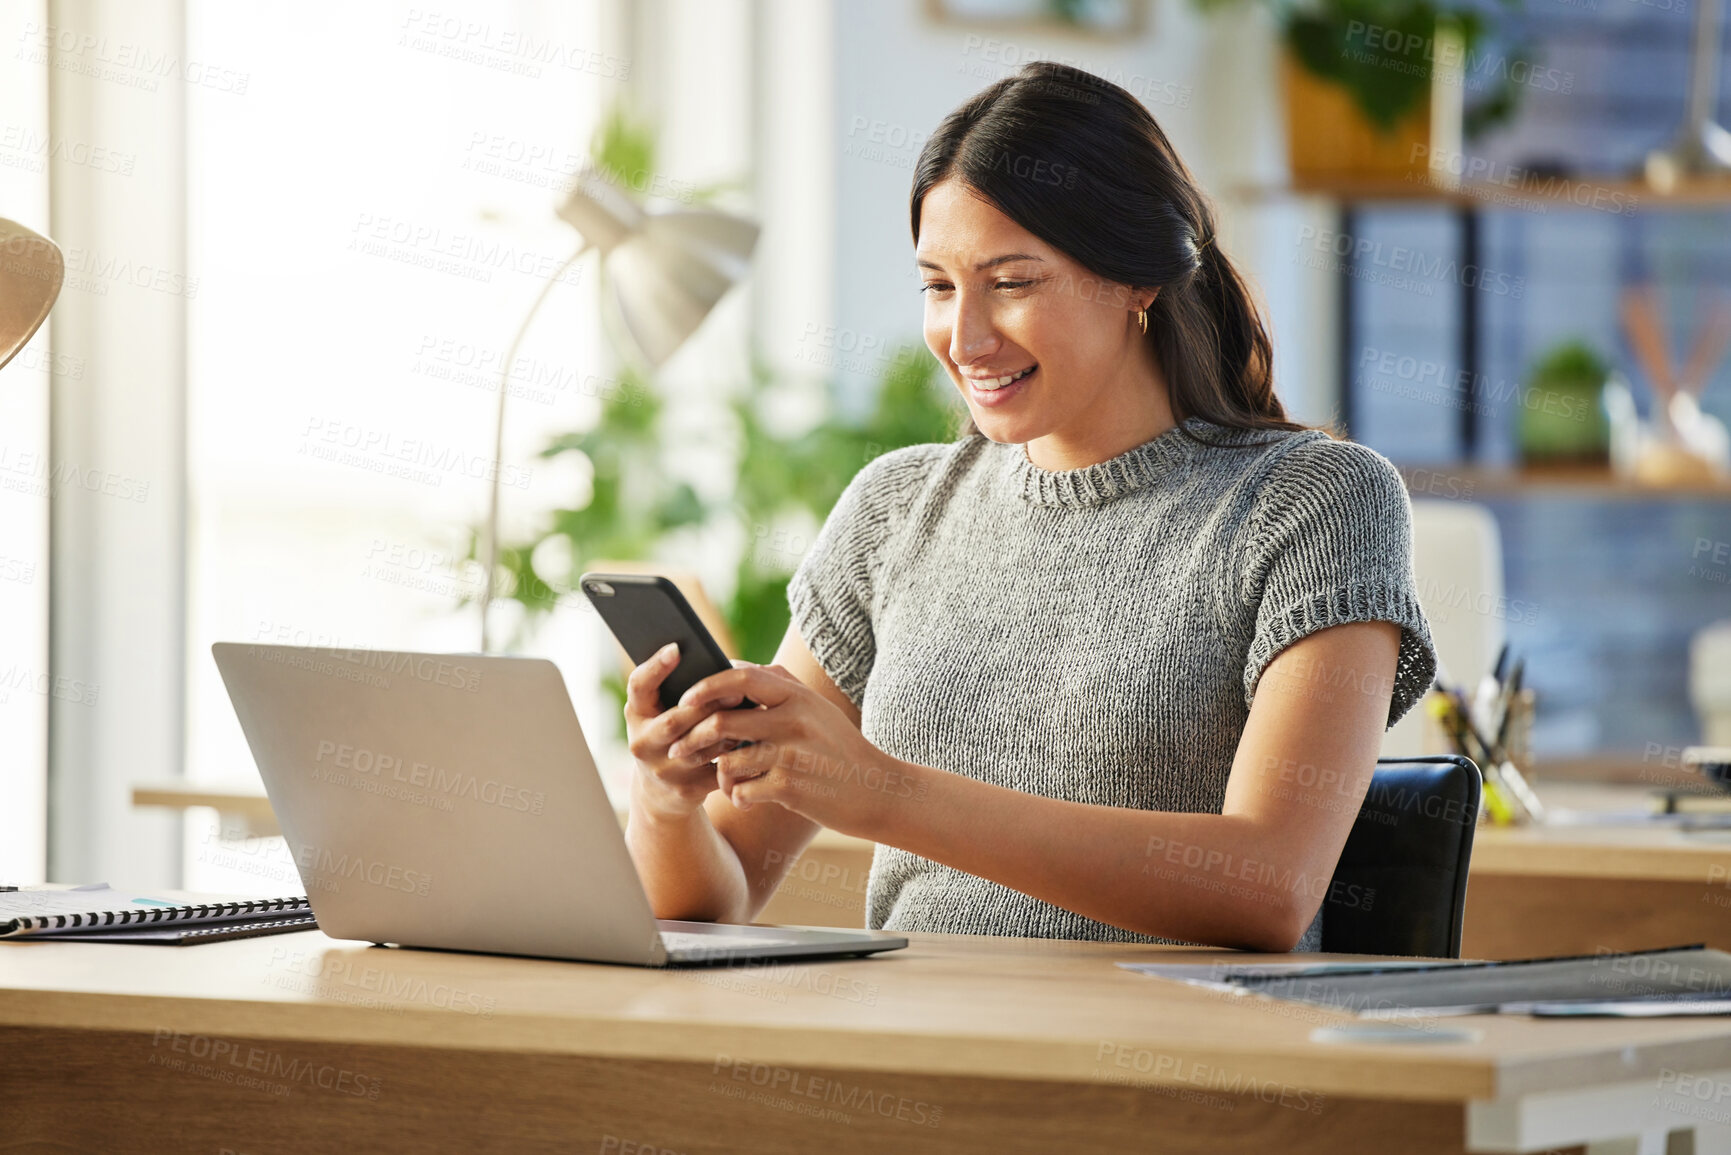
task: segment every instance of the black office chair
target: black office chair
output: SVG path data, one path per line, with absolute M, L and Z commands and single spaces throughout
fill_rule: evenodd
M 1321 948 L 1324 952 L 1459 958 L 1468 872 L 1482 789 L 1480 770 L 1471 760 L 1456 755 L 1379 760 L 1364 803 L 1345 844 L 1324 904 Z

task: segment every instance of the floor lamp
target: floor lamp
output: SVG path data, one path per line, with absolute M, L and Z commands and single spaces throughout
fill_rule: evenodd
M 637 203 L 625 190 L 591 169 L 578 178 L 557 215 L 576 229 L 584 241 L 546 283 L 514 336 L 501 370 L 489 510 L 486 527 L 487 546 L 485 579 L 481 597 L 481 651 L 490 653 L 489 613 L 498 564 L 500 488 L 509 379 L 522 341 L 555 282 L 587 252 L 595 252 L 602 267 L 604 304 L 642 361 L 652 369 L 660 366 L 696 329 L 725 292 L 745 274 L 759 233 L 758 225 L 733 215 L 706 209 L 652 211 Z

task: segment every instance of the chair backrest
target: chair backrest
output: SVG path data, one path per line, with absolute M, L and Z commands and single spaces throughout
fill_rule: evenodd
M 1321 950 L 1328 952 L 1449 958 L 1459 958 L 1469 864 L 1480 804 L 1481 774 L 1473 761 L 1456 755 L 1379 760 L 1364 803 L 1345 844 L 1324 908 Z

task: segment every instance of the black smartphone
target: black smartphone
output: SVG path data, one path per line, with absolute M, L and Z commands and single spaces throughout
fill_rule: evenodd
M 641 665 L 669 642 L 679 643 L 679 663 L 660 684 L 659 695 L 663 710 L 674 707 L 689 687 L 712 675 L 734 667 L 675 584 L 664 576 L 648 574 L 583 573 L 579 585 L 635 665 Z M 757 704 L 746 698 L 737 708 L 755 708 Z

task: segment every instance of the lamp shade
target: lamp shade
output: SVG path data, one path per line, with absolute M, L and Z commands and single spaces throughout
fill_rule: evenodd
M 580 173 L 557 214 L 581 234 L 585 243 L 560 268 L 561 274 L 589 249 L 597 251 L 607 277 L 603 307 L 613 314 L 625 336 L 652 370 L 660 366 L 697 328 L 726 291 L 745 275 L 760 229 L 753 223 L 733 215 L 705 209 L 652 211 L 639 204 L 627 192 L 592 168 Z M 500 470 L 493 471 L 487 526 L 487 583 L 480 598 L 482 652 L 490 650 L 489 610 L 499 554 Z M 556 275 L 547 281 L 511 343 L 501 371 L 494 457 L 502 461 L 510 366 L 535 315 L 558 279 Z
M 593 174 L 577 182 L 559 212 L 601 255 L 608 282 L 608 304 L 627 336 L 651 368 L 660 366 L 695 330 L 727 290 L 745 275 L 760 229 L 753 223 L 731 214 L 703 209 L 651 212 L 636 204 L 618 187 Z
M 31 338 L 46 318 L 59 293 L 64 277 L 64 259 L 59 249 L 51 240 L 13 221 L 0 218 L 0 366 L 4 366 Z

